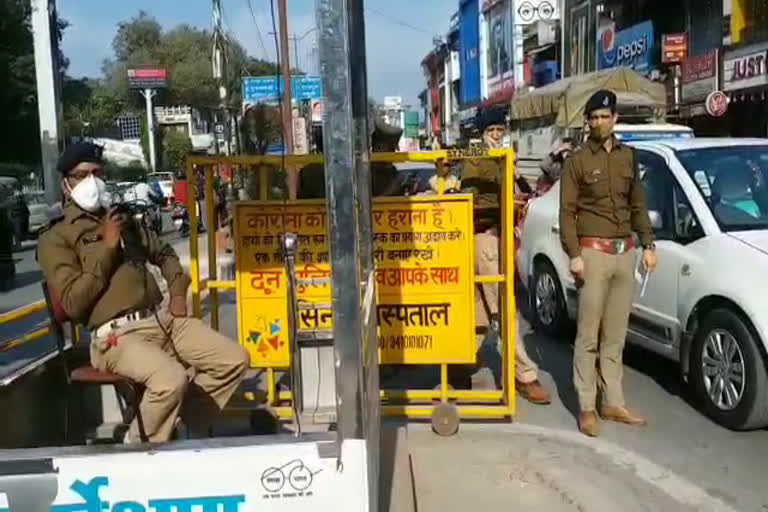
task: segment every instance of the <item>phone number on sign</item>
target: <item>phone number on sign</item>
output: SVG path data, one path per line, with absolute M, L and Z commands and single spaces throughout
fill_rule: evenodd
M 431 350 L 433 347 L 433 336 L 429 335 L 391 335 L 387 336 L 378 336 L 379 349 L 414 349 Z

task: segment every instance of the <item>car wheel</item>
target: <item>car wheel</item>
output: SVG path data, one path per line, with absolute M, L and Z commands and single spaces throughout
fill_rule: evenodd
M 721 425 L 734 430 L 745 430 L 768 426 L 768 375 L 765 362 L 758 345 L 758 340 L 742 317 L 729 309 L 716 309 L 707 313 L 695 334 L 691 353 L 690 384 L 708 416 Z
M 533 315 L 535 326 L 549 334 L 555 335 L 561 333 L 567 319 L 567 314 L 563 292 L 556 272 L 550 263 L 545 261 L 537 261 L 534 266 L 533 281 L 530 290 L 531 311 Z

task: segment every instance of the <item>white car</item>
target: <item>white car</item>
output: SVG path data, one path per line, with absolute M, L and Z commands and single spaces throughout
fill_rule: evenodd
M 701 138 L 630 143 L 637 150 L 639 175 L 646 188 L 649 212 L 656 239 L 658 266 L 649 277 L 641 297 L 642 274 L 637 253 L 636 288 L 627 340 L 679 362 L 683 375 L 699 399 L 705 412 L 718 423 L 731 429 L 750 429 L 768 426 L 768 291 L 765 287 L 768 274 L 768 139 Z M 560 187 L 558 183 L 543 196 L 531 201 L 524 221 L 517 261 L 520 277 L 528 289 L 537 326 L 555 332 L 575 318 L 578 296 L 567 258 L 561 247 L 558 219 Z

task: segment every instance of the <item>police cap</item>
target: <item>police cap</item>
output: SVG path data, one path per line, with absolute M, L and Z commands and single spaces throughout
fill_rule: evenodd
M 85 162 L 99 164 L 103 163 L 102 155 L 103 153 L 103 147 L 90 142 L 78 142 L 66 148 L 64 152 L 61 154 L 57 164 L 57 169 L 61 174 L 66 175 L 79 164 Z
M 480 131 L 485 131 L 489 126 L 496 125 L 506 125 L 506 112 L 503 110 L 494 108 L 483 111 L 477 118 L 477 125 Z
M 585 116 L 589 116 L 591 112 L 601 109 L 610 109 L 612 113 L 616 113 L 617 102 L 617 98 L 615 93 L 609 90 L 599 90 L 592 95 L 587 102 L 585 108 Z

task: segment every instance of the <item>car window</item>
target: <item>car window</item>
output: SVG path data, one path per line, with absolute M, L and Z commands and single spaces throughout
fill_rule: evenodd
M 721 228 L 725 231 L 737 231 L 755 229 L 765 229 L 768 225 L 768 146 L 762 145 L 752 146 L 731 146 L 698 148 L 678 151 L 676 155 L 694 181 Z
M 674 220 L 675 214 L 673 190 L 675 180 L 664 158 L 657 154 L 641 150 L 637 150 L 638 162 L 638 177 L 646 190 L 646 203 L 651 217 L 658 216 L 660 221 L 654 228 L 655 236 L 660 239 L 670 239 L 674 237 L 675 230 Z

